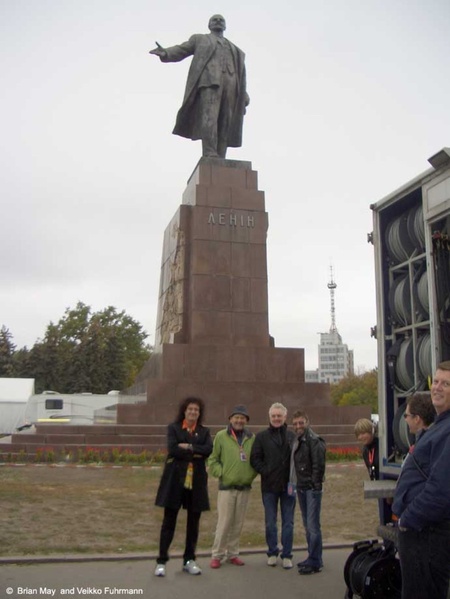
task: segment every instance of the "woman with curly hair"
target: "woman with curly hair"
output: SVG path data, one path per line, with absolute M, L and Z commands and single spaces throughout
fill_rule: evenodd
M 156 505 L 164 508 L 164 516 L 160 536 L 159 554 L 155 571 L 156 576 L 165 576 L 169 549 L 174 536 L 178 514 L 181 507 L 187 510 L 187 522 L 185 548 L 183 559 L 183 570 L 194 575 L 201 574 L 201 570 L 195 561 L 195 554 L 198 537 L 201 512 L 209 509 L 209 500 L 207 486 L 208 476 L 206 470 L 206 460 L 212 451 L 212 441 L 209 429 L 203 426 L 204 401 L 195 397 L 188 397 L 180 403 L 177 416 L 174 422 L 168 425 L 167 442 L 168 453 L 155 502 Z

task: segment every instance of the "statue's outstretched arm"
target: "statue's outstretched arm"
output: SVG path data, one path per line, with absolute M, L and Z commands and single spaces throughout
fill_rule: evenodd
M 167 53 L 165 49 L 157 42 L 155 42 L 157 47 L 150 51 L 150 52 L 148 53 L 153 54 L 161 58 L 162 57 L 166 57 L 167 55 Z

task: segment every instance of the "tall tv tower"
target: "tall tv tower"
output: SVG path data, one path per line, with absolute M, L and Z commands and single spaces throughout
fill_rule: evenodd
M 331 324 L 329 332 L 332 333 L 337 333 L 336 321 L 335 316 L 335 307 L 334 290 L 336 289 L 337 285 L 334 280 L 333 273 L 333 267 L 334 266 L 330 265 L 330 281 L 327 286 L 330 291 L 331 309 Z

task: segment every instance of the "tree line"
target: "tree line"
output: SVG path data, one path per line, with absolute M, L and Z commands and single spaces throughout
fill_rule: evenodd
M 378 393 L 377 389 L 378 375 L 377 368 L 359 375 L 350 375 L 344 378 L 336 384 L 332 384 L 330 392 L 331 400 L 334 405 L 345 406 L 370 405 L 373 413 L 378 413 Z
M 46 390 L 54 390 L 60 393 L 78 393 L 87 392 L 102 394 L 114 389 L 121 390 L 133 384 L 135 377 L 151 354 L 151 346 L 144 342 L 148 336 L 140 324 L 123 311 L 118 312 L 116 308 L 110 306 L 98 312 L 92 312 L 91 308 L 79 301 L 74 309 L 67 308 L 64 314 L 56 324 L 50 322 L 42 339 L 38 339 L 33 347 L 17 349 L 12 334 L 4 324 L 0 331 L 0 377 L 34 378 L 36 394 Z
M 152 348 L 145 341 L 148 336 L 139 323 L 125 313 L 111 306 L 97 312 L 79 301 L 74 309 L 67 308 L 64 314 L 56 324 L 50 321 L 42 340 L 38 339 L 31 349 L 24 347 L 17 350 L 12 334 L 4 324 L 0 331 L 0 377 L 34 378 L 36 393 L 49 389 L 64 393 L 74 393 L 89 392 L 103 394 L 113 389 L 122 390 L 132 385 L 138 373 L 151 354 Z M 377 389 L 377 371 L 373 370 L 359 375 L 352 375 L 331 386 L 331 400 L 334 405 L 370 405 L 373 412 L 378 412 Z

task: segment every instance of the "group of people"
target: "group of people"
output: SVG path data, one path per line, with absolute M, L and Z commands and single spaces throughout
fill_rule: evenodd
M 299 409 L 292 416 L 292 431 L 287 428 L 287 408 L 280 403 L 273 403 L 269 410 L 269 427 L 255 435 L 248 430 L 249 416 L 245 405 L 238 405 L 231 411 L 227 428 L 218 432 L 213 441 L 208 428 L 203 426 L 204 403 L 200 398 L 189 397 L 180 404 L 177 418 L 168 428 L 168 453 L 155 504 L 164 508 L 159 551 L 155 572 L 156 576 L 164 576 L 180 507 L 187 509 L 187 522 L 183 569 L 190 574 L 201 574 L 195 559 L 201 513 L 210 508 L 207 486 L 208 472 L 218 480 L 217 522 L 210 563 L 212 569 L 220 568 L 225 560 L 236 567 L 245 565 L 239 554 L 239 541 L 246 515 L 251 485 L 256 476 L 260 474 L 262 499 L 264 508 L 268 566 L 275 567 L 280 559 L 283 569 L 293 568 L 292 556 L 295 504 L 298 499 L 307 541 L 307 558 L 297 564 L 300 575 L 320 572 L 323 567 L 320 516 L 326 452 L 325 443 L 311 428 L 307 414 Z M 404 417 L 415 440 L 403 463 L 391 506 L 398 528 L 398 549 L 402 574 L 402 599 L 446 599 L 450 581 L 450 477 L 447 469 L 450 462 L 450 361 L 439 363 L 431 385 L 431 393 L 419 392 L 410 396 L 405 403 Z M 379 476 L 379 447 L 375 427 L 370 420 L 362 419 L 355 424 L 355 435 L 364 446 L 363 455 L 370 477 L 376 480 Z M 281 550 L 278 541 L 278 507 L 281 514 Z
M 394 494 L 390 501 L 394 520 L 398 529 L 398 540 L 397 547 L 402 571 L 402 599 L 447 599 L 450 576 L 450 477 L 447 469 L 450 463 L 450 360 L 439 363 L 429 392 L 417 392 L 407 398 L 403 415 L 414 440 L 403 463 Z M 370 477 L 375 480 L 379 478 L 378 438 L 373 423 L 365 418 L 355 424 L 355 435 L 363 445 L 363 455 Z
M 187 509 L 186 539 L 183 560 L 183 570 L 192 575 L 202 574 L 195 556 L 201 513 L 210 508 L 207 486 L 208 472 L 218 480 L 217 513 L 218 518 L 211 554 L 210 568 L 219 569 L 225 561 L 236 566 L 246 565 L 239 555 L 240 538 L 246 515 L 252 482 L 259 473 L 261 480 L 261 489 L 265 518 L 265 534 L 267 546 L 267 566 L 276 567 L 279 557 L 284 570 L 293 568 L 292 558 L 295 504 L 298 499 L 306 534 L 308 557 L 297 565 L 299 573 L 304 575 L 320 572 L 323 566 L 320 515 L 325 466 L 326 443 L 310 428 L 308 415 L 299 409 L 292 416 L 293 431 L 287 428 L 287 408 L 281 403 L 273 403 L 269 410 L 269 427 L 255 435 L 248 429 L 249 415 L 245 405 L 237 405 L 230 413 L 228 426 L 216 434 L 213 443 L 209 430 L 202 425 L 205 407 L 202 398 L 188 397 L 180 404 L 177 418 L 168 428 L 168 452 L 155 503 L 164 509 L 158 556 L 155 571 L 155 576 L 165 576 L 170 546 L 174 536 L 179 509 Z M 278 542 L 278 506 L 281 514 L 281 551 Z

